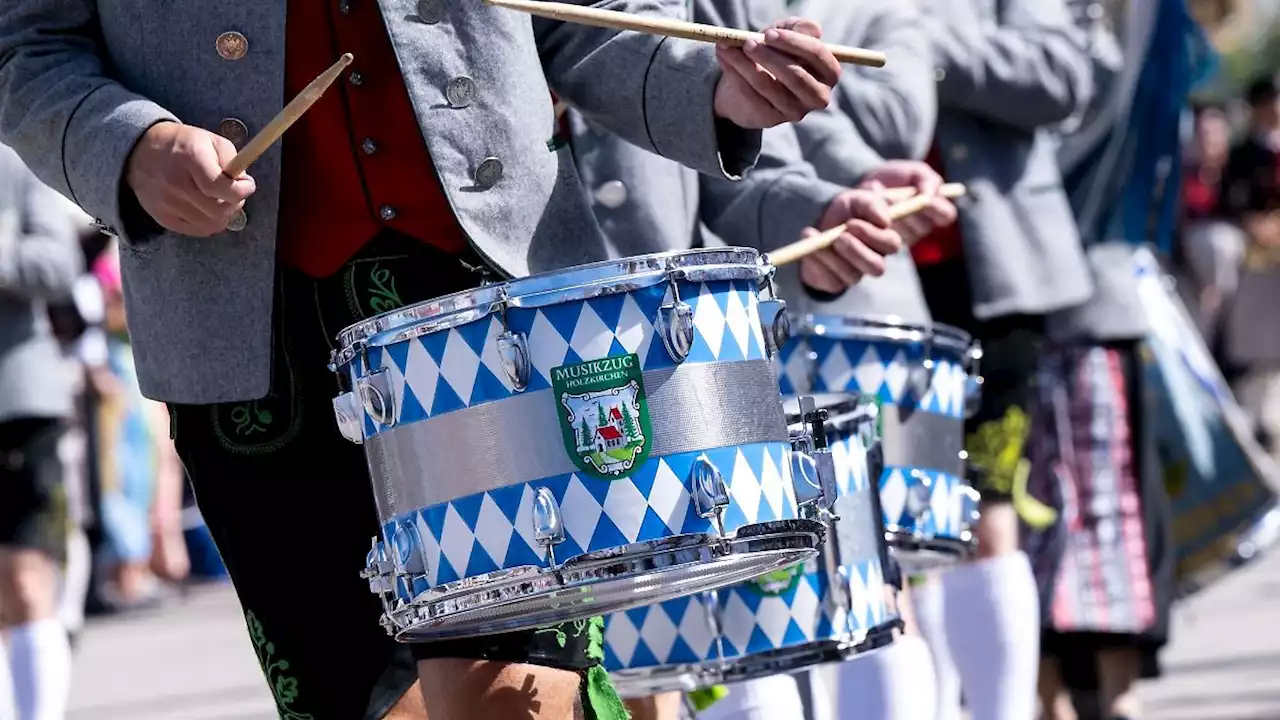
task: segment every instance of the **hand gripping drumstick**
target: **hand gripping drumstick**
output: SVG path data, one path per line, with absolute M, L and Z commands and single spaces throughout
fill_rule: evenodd
M 794 262 L 814 253 L 829 247 L 847 230 L 848 224 L 844 223 L 818 234 L 787 245 L 767 254 L 769 262 L 776 267 Z M 914 194 L 914 188 L 896 188 L 885 192 L 886 198 L 893 199 L 907 194 L 908 198 L 895 203 L 889 208 L 889 216 L 892 221 L 897 221 L 923 210 L 930 204 L 934 196 Z M 942 185 L 936 196 L 955 198 L 965 194 L 965 187 L 957 183 Z
M 328 89 L 353 60 L 352 53 L 346 53 L 334 64 L 309 84 L 291 101 L 256 135 L 247 144 L 223 169 L 223 173 L 229 177 L 235 178 L 244 173 L 250 165 L 261 157 Z
M 762 33 L 665 18 L 650 17 L 559 2 L 545 2 L 541 0 L 482 0 L 487 4 L 552 19 L 600 27 L 627 30 L 713 43 L 727 43 L 739 46 L 752 39 L 764 43 L 764 37 Z M 827 49 L 842 63 L 882 68 L 886 62 L 885 54 L 875 51 L 852 47 L 827 44 Z

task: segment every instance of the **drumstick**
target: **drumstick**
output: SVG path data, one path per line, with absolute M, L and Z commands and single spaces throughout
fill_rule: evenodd
M 896 187 L 883 189 L 882 195 L 887 202 L 892 203 L 900 202 L 914 197 L 918 192 L 916 187 Z M 949 199 L 953 199 L 964 196 L 967 188 L 961 183 L 947 183 L 940 186 L 936 193 L 937 196 Z
M 765 41 L 762 33 L 665 18 L 641 16 L 630 13 L 582 6 L 559 2 L 545 2 L 541 0 L 482 0 L 487 4 L 552 19 L 600 27 L 636 31 L 713 43 L 728 43 L 739 47 L 749 40 Z M 882 67 L 887 62 L 884 54 L 877 51 L 845 46 L 826 44 L 827 48 L 840 62 L 871 67 Z
M 767 254 L 769 262 L 775 266 L 780 266 L 794 262 L 814 253 L 829 247 L 847 230 L 848 224 L 844 223 L 823 232 L 785 246 Z M 928 195 L 914 195 L 891 206 L 888 213 L 891 221 L 898 221 L 928 207 L 934 196 Z M 964 194 L 964 186 L 959 184 L 949 184 L 940 188 L 939 196 L 958 197 Z M 906 189 L 897 189 L 897 195 L 903 194 Z
M 336 80 L 344 69 L 351 64 L 354 56 L 350 53 L 344 53 L 339 60 L 309 84 L 291 101 L 254 137 L 245 146 L 223 169 L 223 173 L 229 177 L 235 178 L 244 173 L 250 165 L 261 157 L 325 92 Z

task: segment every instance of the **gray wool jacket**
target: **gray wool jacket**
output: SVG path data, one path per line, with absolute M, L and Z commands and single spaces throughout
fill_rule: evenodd
M 154 123 L 174 119 L 213 130 L 228 119 L 239 119 L 253 134 L 284 106 L 285 2 L 271 0 L 7 0 L 0 4 L 0 140 L 13 146 L 38 175 L 119 236 L 131 335 L 142 391 L 151 398 L 177 403 L 202 404 L 257 399 L 269 390 L 281 154 L 278 144 L 251 169 L 259 189 L 247 205 L 245 229 L 199 240 L 146 229 L 122 180 L 127 159 L 138 138 Z M 419 124 L 450 204 L 472 244 L 492 265 L 512 276 L 604 259 L 608 254 L 568 149 L 550 145 L 557 125 L 548 87 L 593 120 L 636 145 L 704 172 L 727 177 L 740 176 L 755 162 L 761 135 L 715 122 L 713 96 L 721 72 L 710 45 L 544 20 L 475 1 L 379 0 Z M 646 14 L 679 15 L 682 0 L 575 0 L 579 4 Z M 477 91 L 468 103 L 451 102 L 446 89 L 464 76 Z
M 47 303 L 68 298 L 84 263 L 72 217 L 58 194 L 35 178 L 11 149 L 0 145 L 0 422 L 29 418 L 67 418 L 73 411 L 72 383 L 50 324 Z

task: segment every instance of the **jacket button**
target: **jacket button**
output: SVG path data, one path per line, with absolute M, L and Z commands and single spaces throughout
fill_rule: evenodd
M 934 78 L 935 82 L 941 82 L 945 80 L 947 74 L 945 70 L 941 68 L 934 69 Z
M 361 73 L 357 71 L 353 71 L 349 73 L 348 79 L 351 84 L 355 86 L 360 86 L 364 83 L 364 79 Z
M 443 20 L 444 12 L 444 0 L 419 0 L 416 6 L 418 16 L 421 21 L 427 24 L 437 24 Z
M 389 205 L 381 206 L 379 213 L 382 220 L 387 221 L 393 220 L 397 215 L 395 208 Z
M 459 76 L 451 81 L 446 90 L 446 97 L 450 105 L 455 108 L 464 108 L 470 105 L 475 96 L 475 83 L 470 77 L 464 76 Z
M 375 141 L 370 138 L 364 138 L 361 144 L 362 151 L 367 155 L 373 155 L 378 149 Z
M 616 209 L 622 207 L 626 202 L 628 195 L 627 189 L 624 183 L 617 180 L 613 180 L 603 184 L 596 190 L 595 197 L 600 204 L 610 209 Z
M 502 163 L 495 157 L 490 157 L 483 160 L 476 169 L 474 176 L 474 180 L 477 185 L 484 188 L 491 187 L 495 185 L 502 179 L 504 170 Z
M 248 39 L 241 33 L 233 31 L 229 31 L 219 35 L 216 41 L 216 50 L 221 57 L 227 60 L 238 60 L 242 58 L 247 54 L 248 46 Z
M 216 133 L 227 139 L 239 149 L 249 140 L 249 131 L 246 124 L 242 121 L 236 118 L 227 118 L 220 121 L 216 129 Z
M 234 232 L 239 232 L 245 229 L 247 225 L 247 216 L 243 209 L 239 209 L 232 215 L 227 224 L 227 230 Z
M 967 160 L 968 156 L 968 149 L 966 145 L 960 144 L 956 144 L 950 150 L 949 155 L 952 160 L 958 162 L 963 162 Z

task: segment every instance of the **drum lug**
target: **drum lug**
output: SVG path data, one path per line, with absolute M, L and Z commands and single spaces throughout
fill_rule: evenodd
M 342 436 L 347 440 L 355 444 L 362 444 L 364 439 L 363 422 L 363 415 L 360 404 L 356 397 L 354 392 L 344 392 L 333 399 L 333 407 L 338 427 Z
M 980 518 L 981 514 L 980 510 L 981 494 L 978 490 L 967 484 L 959 486 L 955 500 L 960 506 L 960 523 L 959 532 L 962 538 L 971 535 L 973 530 Z
M 912 389 L 917 400 L 924 398 L 929 393 L 936 371 L 936 362 L 930 357 L 925 357 L 918 365 L 914 365 L 909 372 L 908 383 Z
M 912 469 L 909 474 L 916 482 L 906 489 L 905 510 L 912 518 L 915 523 L 914 534 L 918 536 L 924 535 L 923 526 L 931 512 L 931 500 L 933 481 L 923 472 L 917 469 Z
M 809 453 L 794 447 L 798 443 L 793 438 L 793 451 L 791 457 L 792 483 L 798 506 L 803 517 L 811 517 L 816 515 L 823 502 L 823 491 L 818 475 L 817 464 Z
M 984 356 L 984 352 L 980 343 L 975 340 L 966 353 L 965 358 L 966 364 L 965 368 L 967 376 L 965 385 L 964 402 L 965 419 L 971 418 L 975 415 L 980 407 L 982 398 L 982 391 L 984 380 L 981 374 L 981 362 Z
M 774 298 L 758 301 L 758 313 L 767 353 L 771 358 L 787 342 L 791 334 L 791 324 L 790 315 L 787 311 L 787 303 L 783 300 Z
M 683 362 L 687 357 L 693 345 L 694 337 L 693 311 L 691 306 L 678 299 L 661 305 L 659 310 L 658 329 L 667 352 L 676 362 Z
M 816 479 L 817 495 L 808 504 L 818 517 L 831 520 L 836 519 L 832 512 L 837 499 L 838 489 L 835 473 L 834 459 L 830 451 L 825 426 L 828 416 L 827 409 L 817 409 L 815 399 L 810 396 L 801 396 L 798 401 L 803 422 L 807 427 L 804 436 L 812 450 L 800 460 L 800 470 L 805 484 L 813 486 Z M 793 476 L 793 485 L 797 493 L 797 502 L 800 503 L 800 487 Z M 793 456 L 793 472 L 796 468 L 794 454 Z M 812 479 L 803 474 L 812 473 Z M 813 464 L 811 471 L 806 465 Z
M 696 458 L 690 471 L 690 481 L 693 491 L 693 499 L 696 511 L 701 518 L 713 520 L 719 535 L 724 536 L 723 513 L 730 503 L 729 492 L 722 474 L 706 454 L 702 454 Z
M 531 373 L 531 363 L 526 334 L 522 332 L 513 332 L 507 329 L 496 338 L 498 352 L 503 369 L 515 391 L 522 392 L 527 388 Z
M 416 575 L 425 573 L 426 569 L 420 550 L 420 545 L 417 530 L 411 523 L 401 522 L 397 526 L 391 540 L 391 547 L 396 566 L 397 573 L 402 574 Z
M 566 537 L 561 511 L 551 490 L 545 487 L 539 487 L 534 491 L 533 506 L 533 526 L 535 542 L 547 552 L 548 560 L 551 567 L 558 567 L 558 563 L 555 558 L 554 551 L 555 546 L 563 542 Z
M 384 544 L 374 537 L 372 541 L 372 546 L 366 558 L 366 567 L 361 573 L 361 577 L 369 582 L 370 593 L 383 597 L 385 604 L 387 596 L 394 591 L 390 574 L 390 568 L 386 558 L 386 553 Z
M 397 415 L 394 396 L 391 389 L 390 374 L 384 367 L 359 378 L 356 382 L 356 387 L 364 410 L 374 421 L 383 426 L 390 427 L 395 425 Z

